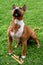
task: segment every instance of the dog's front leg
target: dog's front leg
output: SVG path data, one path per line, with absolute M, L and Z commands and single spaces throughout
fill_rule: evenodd
M 27 41 L 25 40 L 23 41 L 22 42 L 22 58 L 25 58 L 26 56 L 26 49 Z
M 9 54 L 10 56 L 12 53 L 12 39 L 9 35 L 8 38 L 8 42 Z

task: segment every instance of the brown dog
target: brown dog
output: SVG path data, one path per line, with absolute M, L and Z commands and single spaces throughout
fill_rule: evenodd
M 40 45 L 35 33 L 34 30 L 33 30 L 24 24 L 23 19 L 24 13 L 26 9 L 26 8 L 25 4 L 22 8 L 18 7 L 15 7 L 17 6 L 13 5 L 12 10 L 12 21 L 9 27 L 7 32 L 8 34 L 8 42 L 9 50 L 9 54 L 12 54 L 12 40 L 15 40 L 19 43 L 14 47 L 18 47 L 20 42 L 21 44 L 22 42 L 22 58 L 25 58 L 26 54 L 26 48 L 27 42 L 30 38 L 31 37 L 35 42 L 38 48 L 39 48 Z

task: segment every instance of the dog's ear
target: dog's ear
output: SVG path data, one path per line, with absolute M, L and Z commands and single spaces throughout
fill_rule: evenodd
M 26 11 L 26 5 L 25 5 L 22 7 L 23 11 Z
M 16 7 L 14 3 L 12 6 L 12 10 L 13 9 Z

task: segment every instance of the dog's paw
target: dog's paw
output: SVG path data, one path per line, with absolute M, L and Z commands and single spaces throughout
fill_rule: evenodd
M 37 48 L 40 48 L 40 44 L 39 45 L 38 43 Z
M 20 56 L 24 59 L 27 57 L 25 56 Z
M 12 51 L 11 54 L 9 51 L 9 55 L 12 55 Z

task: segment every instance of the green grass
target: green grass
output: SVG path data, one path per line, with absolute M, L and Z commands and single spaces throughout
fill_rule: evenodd
M 12 15 L 11 10 L 12 12 L 12 6 L 14 3 L 18 6 L 24 6 L 22 5 L 26 4 L 27 9 L 24 16 L 24 20 L 25 24 L 29 26 L 34 29 L 35 27 L 39 27 L 40 29 L 36 31 L 36 34 L 40 43 L 40 47 L 38 50 L 37 48 L 33 42 L 32 41 L 31 45 L 27 46 L 27 55 L 25 61 L 22 65 L 43 65 L 43 0 L 23 0 L 25 1 L 21 0 L 0 0 L 0 65 L 20 65 L 8 55 L 8 48 L 7 35 L 7 30 L 10 23 L 12 19 Z M 18 55 L 21 53 L 21 46 L 17 49 L 14 48 L 15 44 L 14 41 L 12 45 L 13 47 L 13 52 Z

